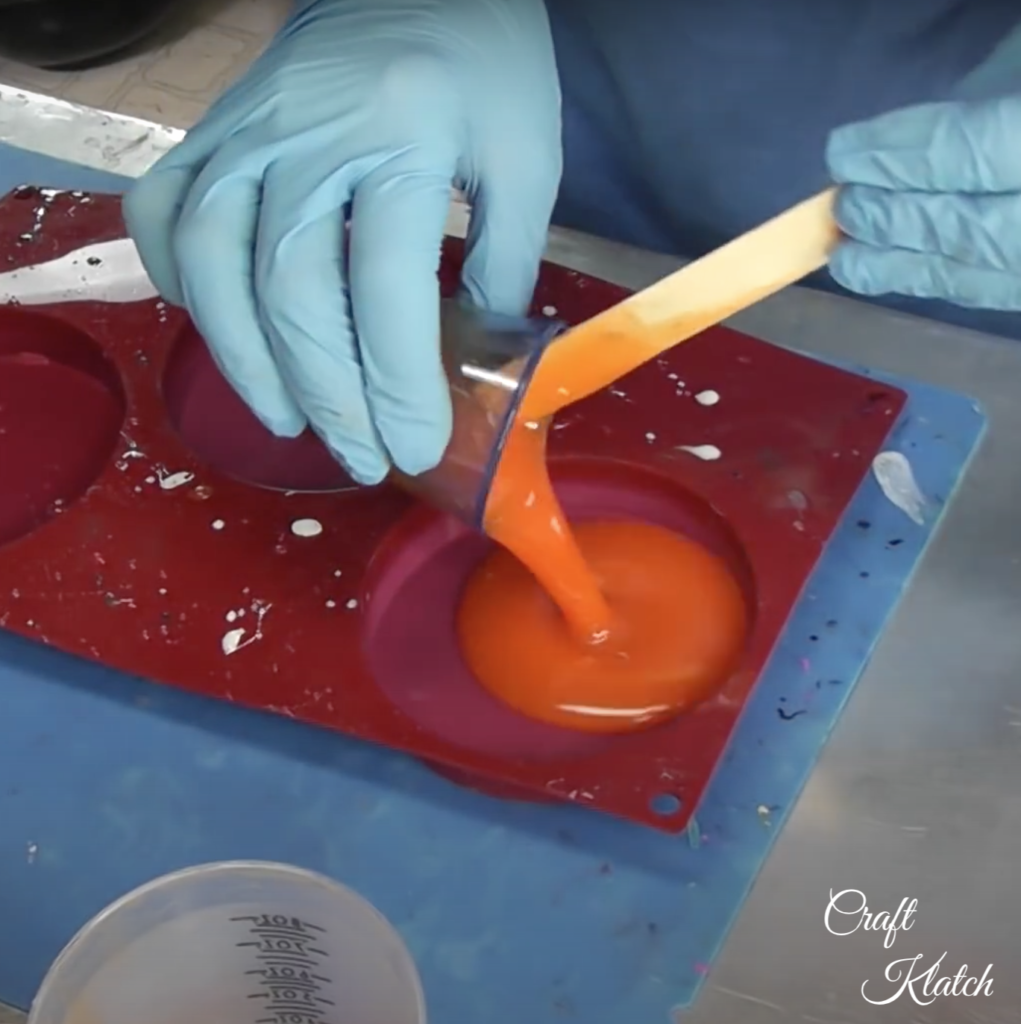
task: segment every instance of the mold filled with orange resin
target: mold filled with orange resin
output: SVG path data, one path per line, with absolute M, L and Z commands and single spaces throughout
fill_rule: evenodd
M 486 506 L 485 532 L 501 546 L 476 569 L 464 590 L 457 620 L 460 648 L 466 664 L 485 689 L 521 713 L 548 723 L 591 732 L 626 732 L 649 727 L 692 708 L 712 694 L 735 669 L 743 651 L 749 620 L 744 594 L 724 561 L 693 541 L 658 526 L 623 521 L 568 524 L 553 489 L 545 461 L 546 425 L 518 422 L 510 429 Z
M 462 654 L 473 673 L 489 691 L 523 714 L 555 724 L 588 731 L 615 732 L 647 727 L 686 711 L 708 697 L 733 669 L 747 626 L 743 595 L 723 562 L 696 543 L 656 526 L 627 522 L 594 522 L 578 524 L 574 532 L 578 545 L 610 608 L 610 625 L 605 635 L 585 644 L 569 632 L 561 612 L 524 564 L 507 551 L 499 548 L 480 566 L 465 590 L 459 621 Z

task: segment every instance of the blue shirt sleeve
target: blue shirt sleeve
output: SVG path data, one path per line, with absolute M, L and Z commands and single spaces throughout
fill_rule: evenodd
M 834 127 L 914 103 L 953 97 L 964 79 L 987 60 L 1021 21 L 1017 0 L 771 0 L 643 0 L 639 4 L 608 0 L 547 0 L 564 96 L 565 173 L 554 221 L 559 224 L 662 252 L 696 258 L 827 185 L 823 155 L 826 138 Z M 937 310 L 941 303 L 922 304 L 927 314 L 975 326 L 975 311 Z M 1021 338 L 1021 319 L 994 315 L 988 328 L 1004 333 L 1003 319 L 1010 319 L 1009 332 Z M 818 275 L 809 283 L 837 290 L 828 275 Z M 884 305 L 917 305 L 884 300 Z

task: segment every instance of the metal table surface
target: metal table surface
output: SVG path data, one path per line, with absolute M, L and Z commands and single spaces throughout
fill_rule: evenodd
M 884 639 L 770 858 L 698 1002 L 684 1021 L 764 1023 L 787 1020 L 839 1024 L 1021 1021 L 1021 975 L 1011 967 L 1021 940 L 1021 888 L 1012 884 L 1021 841 L 1021 593 L 1021 350 L 1016 343 L 920 320 L 843 298 L 794 288 L 733 319 L 735 328 L 799 350 L 859 362 L 968 393 L 982 404 L 990 418 L 990 432 Z M 180 135 L 175 131 L 0 87 L 0 141 L 122 174 L 139 174 Z M 678 261 L 555 229 L 550 237 L 550 259 L 631 287 L 642 287 L 678 265 Z M 867 978 L 871 999 L 892 996 L 898 986 L 882 979 L 891 961 L 922 956 L 918 972 L 945 952 L 940 974 L 954 974 L 963 963 L 977 977 L 991 963 L 992 996 L 924 999 L 920 985 L 885 1005 L 872 1005 L 860 993 Z M 887 949 L 880 931 L 833 935 L 825 924 L 829 892 L 848 889 L 863 891 L 872 910 L 894 912 L 903 900 L 918 900 L 914 918 Z M 455 212 L 452 228 L 457 230 L 464 217 Z M 833 932 L 849 926 L 831 918 Z

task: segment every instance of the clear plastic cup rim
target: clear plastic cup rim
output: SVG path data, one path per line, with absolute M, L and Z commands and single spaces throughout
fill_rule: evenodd
M 368 900 L 352 889 L 323 874 L 280 862 L 251 860 L 235 860 L 204 863 L 173 871 L 146 882 L 113 901 L 87 921 L 68 942 L 48 969 L 32 1002 L 26 1024 L 33 1024 L 37 1008 L 42 1005 L 52 984 L 59 975 L 63 966 L 74 954 L 95 928 L 137 900 L 161 889 L 197 875 L 227 874 L 242 871 L 251 871 L 302 880 L 335 891 L 359 906 L 373 918 L 376 924 L 394 940 L 402 955 L 406 967 L 409 984 L 413 987 L 417 1013 L 420 1024 L 427 1024 L 424 993 L 417 968 L 405 943 L 391 922 Z

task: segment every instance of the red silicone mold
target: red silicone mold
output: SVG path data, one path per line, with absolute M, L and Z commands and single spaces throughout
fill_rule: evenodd
M 455 780 L 509 798 L 568 800 L 669 831 L 683 830 L 721 755 L 745 702 L 819 556 L 906 401 L 903 393 L 723 328 L 715 328 L 562 415 L 551 433 L 551 461 L 560 494 L 574 517 L 636 516 L 692 535 L 725 557 L 744 587 L 755 616 L 743 664 L 713 698 L 683 718 L 646 732 L 620 737 L 592 736 L 535 723 L 502 706 L 473 682 L 456 651 L 452 622 L 460 589 L 488 541 L 390 487 L 358 489 L 311 436 L 282 441 L 270 437 L 225 383 L 187 317 L 157 301 L 127 305 L 73 304 L 44 308 L 0 307 L 0 625 L 42 643 L 157 681 L 306 721 L 418 756 Z M 13 269 L 124 235 L 117 198 L 22 190 L 0 201 L 0 266 Z M 582 321 L 626 295 L 620 288 L 553 265 L 544 265 L 535 302 L 570 323 Z M 448 294 L 457 280 L 462 249 L 450 242 L 444 256 L 441 280 Z M 704 462 L 682 448 L 706 443 L 719 447 L 722 458 Z M 320 522 L 322 533 L 299 537 L 291 526 L 304 518 Z M 719 404 L 705 407 L 693 398 L 705 388 L 720 393 Z

